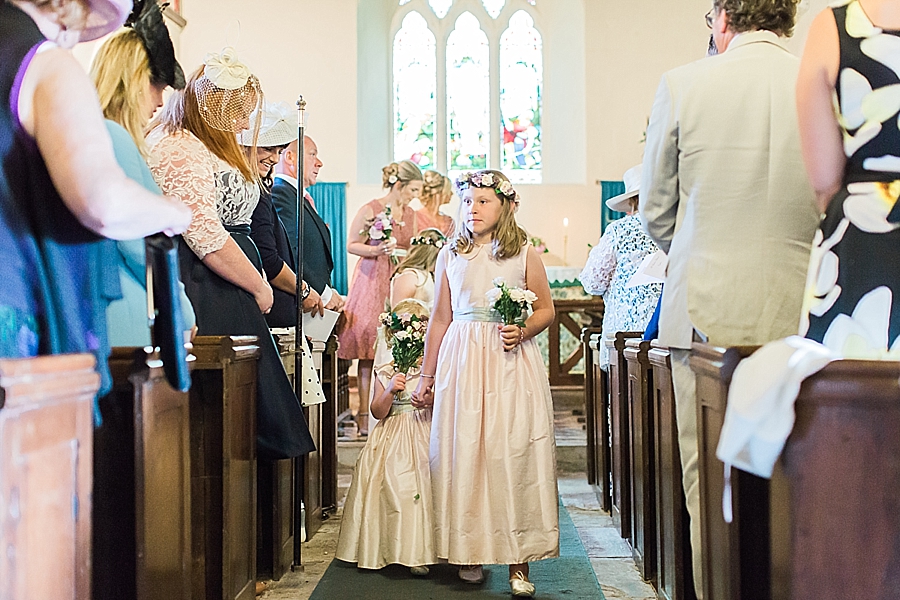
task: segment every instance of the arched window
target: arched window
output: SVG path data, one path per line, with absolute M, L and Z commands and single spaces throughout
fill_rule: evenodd
M 516 172 L 516 180 L 524 182 L 539 181 L 542 162 L 541 139 L 542 75 L 542 40 L 534 25 L 533 19 L 527 12 L 520 10 L 513 15 L 508 28 L 501 37 L 500 46 L 500 105 L 502 128 L 502 170 Z
M 435 161 L 435 119 L 437 111 L 436 96 L 436 47 L 435 38 L 423 17 L 416 11 L 407 14 L 400 29 L 395 36 L 393 48 L 394 138 L 394 159 L 411 159 L 424 168 L 433 168 Z
M 447 68 L 446 75 L 448 162 L 448 171 L 452 172 L 473 169 L 485 169 L 488 165 L 490 149 L 490 50 L 488 40 L 476 17 L 466 11 L 456 19 L 456 25 L 447 42 Z
M 541 129 L 543 58 L 542 38 L 535 21 L 535 0 L 481 0 L 480 4 L 455 0 L 398 0 L 393 47 L 394 141 L 393 152 L 395 159 L 412 159 L 423 167 L 436 169 L 454 176 L 465 169 L 500 168 L 516 183 L 540 183 L 542 170 Z

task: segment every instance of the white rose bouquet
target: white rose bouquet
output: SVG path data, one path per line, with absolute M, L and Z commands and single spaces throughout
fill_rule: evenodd
M 516 287 L 509 287 L 503 278 L 497 278 L 493 280 L 494 287 L 485 294 L 491 307 L 499 313 L 505 325 L 512 325 L 525 326 L 525 311 L 537 300 L 537 296 L 532 291 Z

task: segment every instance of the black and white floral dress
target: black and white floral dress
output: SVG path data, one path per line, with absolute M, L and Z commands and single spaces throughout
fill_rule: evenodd
M 900 307 L 894 300 L 900 289 L 900 170 L 900 32 L 883 30 L 873 25 L 857 0 L 831 7 L 840 33 L 840 67 L 836 90 L 836 106 L 847 158 L 843 189 L 831 200 L 814 242 L 800 334 L 820 342 L 842 356 L 858 358 L 881 358 L 900 353 Z
M 656 283 L 626 288 L 630 279 L 637 271 L 645 257 L 658 251 L 658 247 L 644 231 L 639 215 L 634 214 L 610 223 L 597 245 L 591 250 L 588 260 L 580 276 L 580 280 L 585 290 L 590 294 L 603 296 L 605 308 L 602 329 L 603 336 L 611 335 L 618 331 L 644 331 L 655 309 L 662 291 L 662 284 Z M 610 362 L 605 344 L 600 347 L 600 363 L 604 371 Z

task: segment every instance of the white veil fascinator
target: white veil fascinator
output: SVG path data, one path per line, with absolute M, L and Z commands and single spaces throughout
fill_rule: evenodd
M 258 131 L 258 117 L 255 126 L 251 127 L 250 118 L 254 113 L 258 116 L 263 100 L 263 95 L 259 81 L 238 58 L 235 49 L 227 46 L 221 53 L 209 53 L 204 60 L 204 73 L 194 84 L 202 119 L 212 128 L 237 134 L 245 130 Z

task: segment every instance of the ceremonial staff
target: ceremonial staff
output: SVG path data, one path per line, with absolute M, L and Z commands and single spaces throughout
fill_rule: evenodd
M 306 102 L 301 95 L 297 99 L 298 119 L 298 160 L 297 183 L 296 214 L 296 289 L 297 308 L 295 330 L 295 371 L 294 375 L 295 391 L 299 401 L 303 397 L 302 386 L 303 388 L 302 365 L 303 357 L 302 346 L 305 342 L 303 334 L 303 310 L 302 303 L 303 259 L 304 253 L 302 236 L 304 221 L 305 181 L 305 114 Z M 304 527 L 302 520 L 303 513 L 302 509 L 305 472 L 303 457 L 296 457 L 294 465 L 294 568 L 301 566 L 301 554 L 302 534 Z

